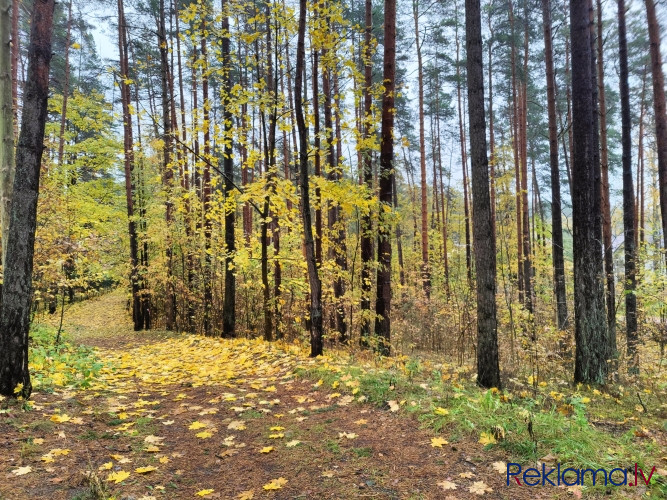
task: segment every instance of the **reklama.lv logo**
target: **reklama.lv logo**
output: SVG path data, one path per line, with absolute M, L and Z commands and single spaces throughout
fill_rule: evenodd
M 507 463 L 506 483 L 508 487 L 512 479 L 518 486 L 558 486 L 563 485 L 567 486 L 584 485 L 586 474 L 590 473 L 588 478 L 593 486 L 596 482 L 600 483 L 604 477 L 604 485 L 623 486 L 633 487 L 638 485 L 638 478 L 642 479 L 648 486 L 657 467 L 653 466 L 647 478 L 636 462 L 633 468 L 615 468 L 608 471 L 602 468 L 596 470 L 592 469 L 561 468 L 560 462 L 555 468 L 547 469 L 546 464 L 542 464 L 541 471 L 537 468 L 527 468 L 522 473 L 522 465 L 515 463 Z M 634 482 L 632 482 L 632 473 L 634 469 Z M 630 482 L 628 478 L 628 471 L 630 471 Z

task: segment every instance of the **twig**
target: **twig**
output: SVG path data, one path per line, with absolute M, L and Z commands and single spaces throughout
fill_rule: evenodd
M 648 414 L 648 411 L 643 401 L 642 400 L 639 392 L 636 393 L 640 403 L 643 409 L 645 414 Z

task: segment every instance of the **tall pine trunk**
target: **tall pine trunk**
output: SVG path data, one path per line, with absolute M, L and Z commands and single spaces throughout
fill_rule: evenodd
M 396 57 L 396 0 L 385 0 L 384 5 L 385 10 L 384 15 L 385 43 L 383 61 L 383 72 L 384 90 L 382 102 L 379 187 L 380 215 L 378 231 L 378 247 L 377 251 L 378 259 L 375 334 L 378 342 L 377 349 L 380 354 L 389 355 L 390 351 L 391 325 L 391 301 L 392 297 L 391 274 L 392 246 L 390 236 L 390 221 L 386 219 L 392 208 L 393 160 L 393 142 L 394 124 Z
M 628 370 L 630 374 L 639 374 L 639 358 L 637 348 L 637 300 L 635 292 L 636 284 L 636 259 L 637 259 L 635 230 L 636 226 L 636 218 L 632 166 L 632 142 L 631 131 L 632 123 L 628 77 L 628 60 L 625 13 L 626 9 L 624 0 L 617 0 L 618 13 L 619 59 L 619 82 L 621 105 L 622 137 L 623 201 L 623 215 L 625 258 L 625 282 L 626 334 L 628 358 Z
M 481 16 L 479 0 L 465 0 L 468 107 L 470 130 L 470 147 L 473 197 L 473 221 L 477 300 L 477 354 L 478 372 L 477 383 L 483 387 L 501 387 L 498 354 L 496 306 L 496 245 L 492 230 L 487 149 L 486 144 L 483 61 L 482 55 Z
M 2 244 L 2 261 L 4 265 L 7 248 L 12 193 L 14 180 L 14 147 L 15 143 L 14 124 L 14 114 L 13 109 L 15 105 L 13 93 L 12 62 L 10 47 L 17 43 L 12 43 L 12 20 L 10 15 L 12 0 L 3 0 L 0 4 L 0 107 L 1 111 L 0 124 L 0 221 Z
M 651 67 L 653 87 L 653 102 L 656 131 L 660 209 L 662 221 L 662 232 L 665 244 L 667 248 L 667 114 L 665 96 L 665 87 L 660 45 L 661 41 L 660 27 L 657 19 L 654 0 L 645 0 L 650 45 Z M 664 256 L 667 260 L 667 252 Z
M 589 0 L 570 0 L 572 67 L 572 123 L 573 151 L 572 172 L 573 182 L 577 189 L 572 189 L 573 221 L 575 324 L 575 339 L 576 345 L 574 382 L 605 384 L 607 378 L 609 353 L 603 279 L 603 269 L 599 218 L 599 201 L 599 185 L 595 182 L 600 163 L 596 162 L 595 140 L 596 124 L 594 96 L 594 88 L 590 19 L 592 7 Z
M 554 289 L 556 301 L 558 328 L 562 330 L 567 329 L 568 322 L 563 247 L 562 212 L 560 185 L 560 177 L 558 147 L 558 134 L 556 118 L 556 100 L 551 21 L 551 5 L 550 0 L 542 0 L 543 29 L 545 48 L 545 58 L 547 89 L 547 99 L 550 157 L 551 186 L 552 200 L 551 206 L 552 220 L 552 251 L 554 282 Z

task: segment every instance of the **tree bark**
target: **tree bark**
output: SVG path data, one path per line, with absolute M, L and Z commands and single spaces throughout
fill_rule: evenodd
M 477 383 L 483 387 L 501 387 L 498 355 L 496 305 L 496 246 L 492 230 L 485 123 L 484 82 L 482 54 L 481 17 L 479 0 L 465 0 L 468 106 L 471 149 L 470 147 L 473 197 L 473 221 L 477 300 L 477 356 L 478 372 Z
M 557 310 L 557 324 L 559 329 L 564 331 L 568 326 L 568 321 L 563 246 L 562 215 L 558 145 L 558 133 L 556 119 L 556 98 L 552 38 L 551 17 L 551 5 L 550 0 L 542 0 L 543 29 L 545 48 L 545 58 L 547 89 L 547 99 L 550 155 L 551 188 L 552 198 L 551 208 L 552 218 L 552 253 L 554 280 L 554 288 Z
M 363 214 L 361 220 L 361 259 L 362 263 L 361 276 L 361 325 L 360 346 L 369 347 L 368 341 L 371 331 L 371 322 L 370 317 L 372 285 L 371 272 L 373 256 L 372 227 L 372 217 L 369 209 L 368 213 Z M 372 96 L 371 92 L 372 80 L 372 0 L 365 0 L 365 28 L 364 51 L 364 85 L 363 90 L 364 94 L 363 117 L 363 137 L 366 141 L 370 139 L 371 129 Z M 365 150 L 363 154 L 362 181 L 365 185 L 367 190 L 367 196 L 372 196 L 373 190 L 372 158 L 370 150 Z
M 231 88 L 231 72 L 229 22 L 228 14 L 225 10 L 227 1 L 222 0 L 222 54 L 224 73 L 222 84 L 222 95 L 225 142 L 223 156 L 224 190 L 226 202 L 225 211 L 225 231 L 224 235 L 225 243 L 224 280 L 225 293 L 223 307 L 223 328 L 222 335 L 226 338 L 236 337 L 236 279 L 234 269 L 234 258 L 236 250 L 235 234 L 236 220 L 236 206 L 235 202 L 230 208 L 228 199 L 234 188 L 233 135 L 232 131 Z
M 576 345 L 574 382 L 605 384 L 608 372 L 609 346 L 605 311 L 602 256 L 600 244 L 601 239 L 598 210 L 596 176 L 600 164 L 596 162 L 595 139 L 596 119 L 593 115 L 597 112 L 594 102 L 594 92 L 590 19 L 592 7 L 588 0 L 570 0 L 570 15 L 572 59 L 572 104 L 573 150 L 572 173 L 575 188 L 572 192 L 574 237 L 575 340 Z
M 616 357 L 616 311 L 615 288 L 612 237 L 612 228 L 609 185 L 609 167 L 607 137 L 607 117 L 604 78 L 604 65 L 603 48 L 602 5 L 601 0 L 596 0 L 597 4 L 597 72 L 599 107 L 600 166 L 601 170 L 601 208 L 604 256 L 604 265 L 606 277 L 606 295 L 607 317 L 612 353 Z
M 661 41 L 660 28 L 656 15 L 654 0 L 645 0 L 650 45 L 651 67 L 653 87 L 653 102 L 656 132 L 660 209 L 662 221 L 662 232 L 666 249 L 667 247 L 667 114 L 665 96 L 665 86 L 660 45 Z M 664 256 L 667 260 L 667 252 Z
M 390 351 L 391 325 L 391 301 L 392 297 L 391 278 L 391 270 L 392 248 L 390 236 L 390 222 L 387 217 L 391 210 L 393 202 L 392 190 L 393 170 L 393 142 L 395 102 L 396 46 L 396 0 L 384 0 L 384 41 L 383 72 L 384 90 L 382 104 L 380 159 L 379 184 L 380 217 L 378 227 L 378 261 L 375 333 L 377 340 L 377 351 L 383 355 L 389 355 Z
M 0 394 L 4 396 L 18 396 L 29 397 L 32 390 L 28 365 L 28 341 L 32 295 L 32 273 L 41 162 L 43 151 L 49 87 L 49 71 L 52 54 L 51 46 L 54 6 L 54 0 L 36 0 L 33 7 L 28 55 L 28 76 L 25 87 L 21 128 L 16 152 L 17 168 L 13 192 L 14 196 L 11 210 L 2 296 L 2 308 L 0 316 Z
M 295 86 L 294 91 L 295 110 L 299 139 L 299 179 L 301 198 L 301 208 L 304 236 L 304 243 L 310 289 L 310 320 L 311 328 L 310 333 L 311 357 L 322 355 L 323 349 L 323 338 L 321 292 L 321 285 L 316 261 L 312 228 L 311 209 L 309 189 L 308 162 L 308 130 L 305 123 L 302 100 L 303 80 L 305 61 L 306 2 L 306 0 L 300 0 L 297 44 Z
M 637 349 L 638 336 L 637 331 L 637 300 L 635 292 L 636 284 L 636 238 L 635 234 L 636 218 L 632 166 L 632 144 L 631 131 L 632 123 L 628 77 L 628 61 L 625 13 L 626 9 L 624 0 L 617 0 L 618 16 L 619 56 L 619 82 L 621 105 L 622 137 L 623 197 L 623 213 L 625 260 L 625 282 L 626 334 L 628 358 L 628 370 L 630 374 L 639 374 L 639 357 Z
M 2 115 L 0 119 L 0 170 L 0 223 L 2 243 L 2 259 L 3 267 L 6 258 L 12 194 L 15 170 L 14 157 L 15 136 L 14 131 L 14 114 L 13 109 L 15 105 L 13 93 L 12 66 L 12 59 L 10 55 L 10 45 L 12 45 L 12 22 L 10 14 L 12 4 L 11 0 L 2 0 L 0 5 L 0 98 Z
M 415 38 L 418 68 L 418 102 L 419 124 L 420 162 L 421 184 L 421 242 L 422 264 L 422 286 L 427 299 L 430 297 L 429 243 L 428 240 L 428 203 L 426 165 L 426 153 L 425 136 L 424 113 L 424 93 L 423 70 L 419 25 L 418 21 L 419 17 L 418 0 L 413 0 L 413 11 L 415 31 Z

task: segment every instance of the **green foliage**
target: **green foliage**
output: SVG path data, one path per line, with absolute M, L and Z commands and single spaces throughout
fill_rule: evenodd
M 29 364 L 33 386 L 37 389 L 49 391 L 61 387 L 89 387 L 91 383 L 97 376 L 104 365 L 100 362 L 93 348 L 71 343 L 66 335 L 61 334 L 61 341 L 59 345 L 55 345 L 57 331 L 54 327 L 38 324 L 32 327 L 30 335 L 29 354 Z

